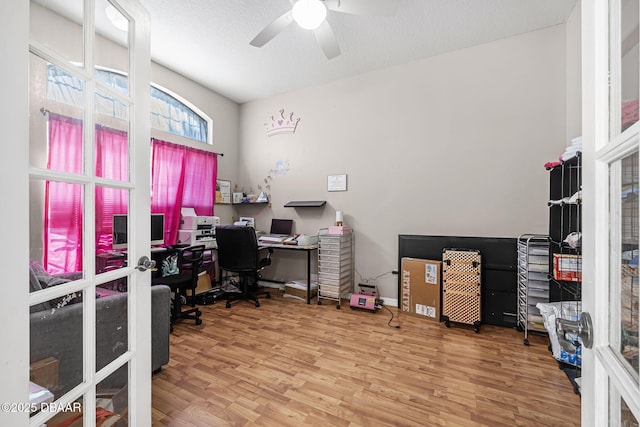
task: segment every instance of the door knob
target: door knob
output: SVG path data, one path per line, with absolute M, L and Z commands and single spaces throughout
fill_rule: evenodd
M 150 260 L 147 256 L 142 256 L 139 260 L 136 269 L 140 271 L 145 271 L 149 270 L 152 271 L 156 271 L 157 269 L 156 267 L 155 269 L 156 263 L 154 260 Z
M 567 338 L 567 334 L 575 335 L 581 338 L 583 347 L 590 349 L 593 345 L 592 326 L 591 315 L 587 312 L 582 312 L 579 320 L 574 321 L 558 318 L 556 320 L 556 329 L 560 343 L 564 351 L 568 353 L 575 353 L 576 351 L 577 341 L 571 341 Z

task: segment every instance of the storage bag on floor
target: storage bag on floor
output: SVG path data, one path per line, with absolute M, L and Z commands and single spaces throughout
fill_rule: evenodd
M 443 315 L 447 328 L 450 321 L 473 325 L 478 333 L 481 317 L 481 256 L 479 250 L 463 249 L 444 249 L 443 254 Z

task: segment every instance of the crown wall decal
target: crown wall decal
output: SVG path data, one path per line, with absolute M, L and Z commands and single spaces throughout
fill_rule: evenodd
M 264 124 L 267 135 L 270 136 L 289 133 L 295 133 L 298 124 L 301 118 L 295 118 L 292 111 L 287 118 L 285 115 L 284 109 L 279 109 L 279 115 L 270 117 L 270 121 Z

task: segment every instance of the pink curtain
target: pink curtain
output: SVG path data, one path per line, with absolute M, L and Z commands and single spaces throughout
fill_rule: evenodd
M 180 221 L 180 214 L 183 184 L 184 180 L 183 173 L 184 149 L 180 146 L 163 141 L 152 139 L 152 184 L 151 213 L 163 213 L 165 217 L 165 244 L 173 244 L 176 242 Z
M 51 273 L 58 273 L 82 270 L 82 211 L 83 189 L 81 185 L 50 181 L 45 181 L 45 202 L 43 244 L 43 266 Z M 49 118 L 49 148 L 47 169 L 77 173 L 82 173 L 82 149 L 83 127 L 81 120 L 66 117 L 50 113 Z
M 217 174 L 217 154 L 191 148 L 186 148 L 184 183 L 182 206 L 193 207 L 198 215 L 213 215 L 215 198 L 215 185 Z
M 187 147 L 156 139 L 152 139 L 152 188 L 151 213 L 163 213 L 165 217 L 165 244 L 175 244 L 180 226 L 181 207 L 193 207 L 198 215 L 212 215 L 215 198 L 215 183 L 217 175 L 217 154 Z
M 129 172 L 128 155 L 128 136 L 127 132 L 106 127 L 101 125 L 96 125 L 95 146 L 96 163 L 95 168 L 96 176 L 121 181 L 127 181 Z M 128 210 L 128 191 L 106 187 L 98 186 L 95 191 L 96 207 L 96 226 L 95 230 L 96 248 L 96 254 L 112 251 L 112 219 L 114 214 L 126 214 Z
M 44 265 L 48 272 L 55 273 L 82 271 L 82 201 L 83 193 L 81 185 L 47 181 L 45 186 Z M 78 173 L 82 173 L 82 121 L 50 113 L 49 119 L 49 150 L 48 169 Z M 123 181 L 128 180 L 128 137 L 126 132 L 97 125 L 95 138 L 96 176 Z M 96 253 L 111 251 L 112 227 L 112 215 L 116 213 L 126 213 L 128 204 L 128 191 L 98 186 L 95 192 L 96 220 Z

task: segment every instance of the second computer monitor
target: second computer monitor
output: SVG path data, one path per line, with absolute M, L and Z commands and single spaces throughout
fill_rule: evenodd
M 270 233 L 272 235 L 284 235 L 288 236 L 292 234 L 293 219 L 276 219 L 272 219 Z

